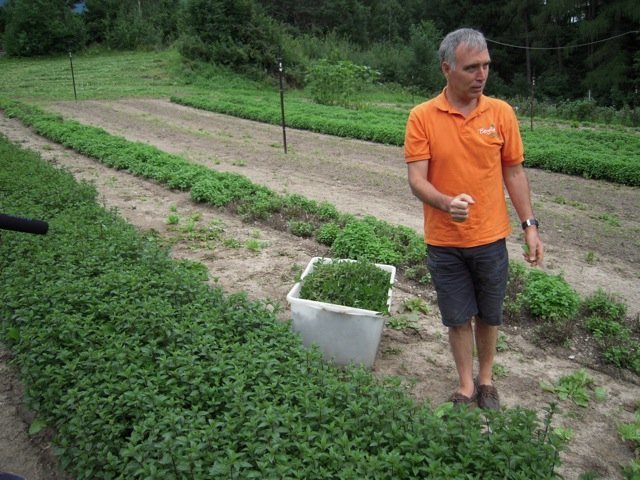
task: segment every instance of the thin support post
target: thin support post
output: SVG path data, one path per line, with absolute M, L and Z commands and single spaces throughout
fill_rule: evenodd
M 74 98 L 77 103 L 77 98 L 76 85 L 74 72 L 72 56 L 72 54 L 69 50 L 70 68 L 71 66 L 72 82 L 73 84 Z
M 535 76 L 536 75 L 532 76 L 531 92 L 530 105 L 530 129 L 533 130 L 534 107 L 535 85 Z
M 282 56 L 279 56 L 278 59 L 279 83 L 280 91 L 281 119 L 283 137 L 284 153 L 287 154 L 287 144 L 286 135 L 285 118 L 284 95 L 283 70 L 283 65 Z

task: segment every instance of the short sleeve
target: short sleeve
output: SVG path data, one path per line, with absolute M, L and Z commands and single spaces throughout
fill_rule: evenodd
M 517 118 L 510 105 L 504 103 L 504 117 L 502 137 L 503 137 L 505 141 L 502 150 L 502 163 L 506 165 L 516 165 L 522 163 L 524 160 L 524 148 Z
M 430 144 L 426 127 L 415 109 L 410 112 L 405 131 L 404 154 L 406 163 L 423 160 L 427 160 L 431 158 Z

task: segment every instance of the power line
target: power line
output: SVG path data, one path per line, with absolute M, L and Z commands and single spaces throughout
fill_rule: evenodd
M 513 48 L 533 50 L 557 50 L 582 47 L 596 44 L 601 43 L 624 36 L 630 34 L 636 33 L 640 33 L 640 31 L 636 30 L 632 30 L 624 33 L 600 40 L 595 41 L 587 43 L 573 45 L 569 45 L 557 47 L 536 47 L 517 45 L 510 44 L 497 41 L 486 38 L 487 42 L 489 42 Z

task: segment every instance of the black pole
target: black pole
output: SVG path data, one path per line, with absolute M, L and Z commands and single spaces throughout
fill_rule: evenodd
M 77 103 L 77 96 L 75 79 L 74 70 L 73 66 L 72 55 L 71 51 L 69 51 L 69 55 L 72 79 L 73 84 L 74 98 Z
M 286 131 L 285 124 L 285 117 L 284 98 L 283 75 L 283 64 L 282 55 L 279 55 L 278 60 L 279 79 L 280 95 L 281 113 L 281 117 L 283 137 L 284 152 L 286 155 L 287 151 Z
M 535 76 L 536 75 L 532 76 L 531 94 L 530 107 L 530 117 L 531 115 L 530 122 L 530 129 L 533 130 L 534 105 L 535 87 Z

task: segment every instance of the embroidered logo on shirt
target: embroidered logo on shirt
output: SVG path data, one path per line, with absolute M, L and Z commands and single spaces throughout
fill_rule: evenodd
M 490 124 L 490 126 L 488 127 L 484 127 L 479 129 L 479 132 L 481 135 L 485 135 L 493 138 L 497 138 L 498 137 L 496 128 L 494 124 Z

